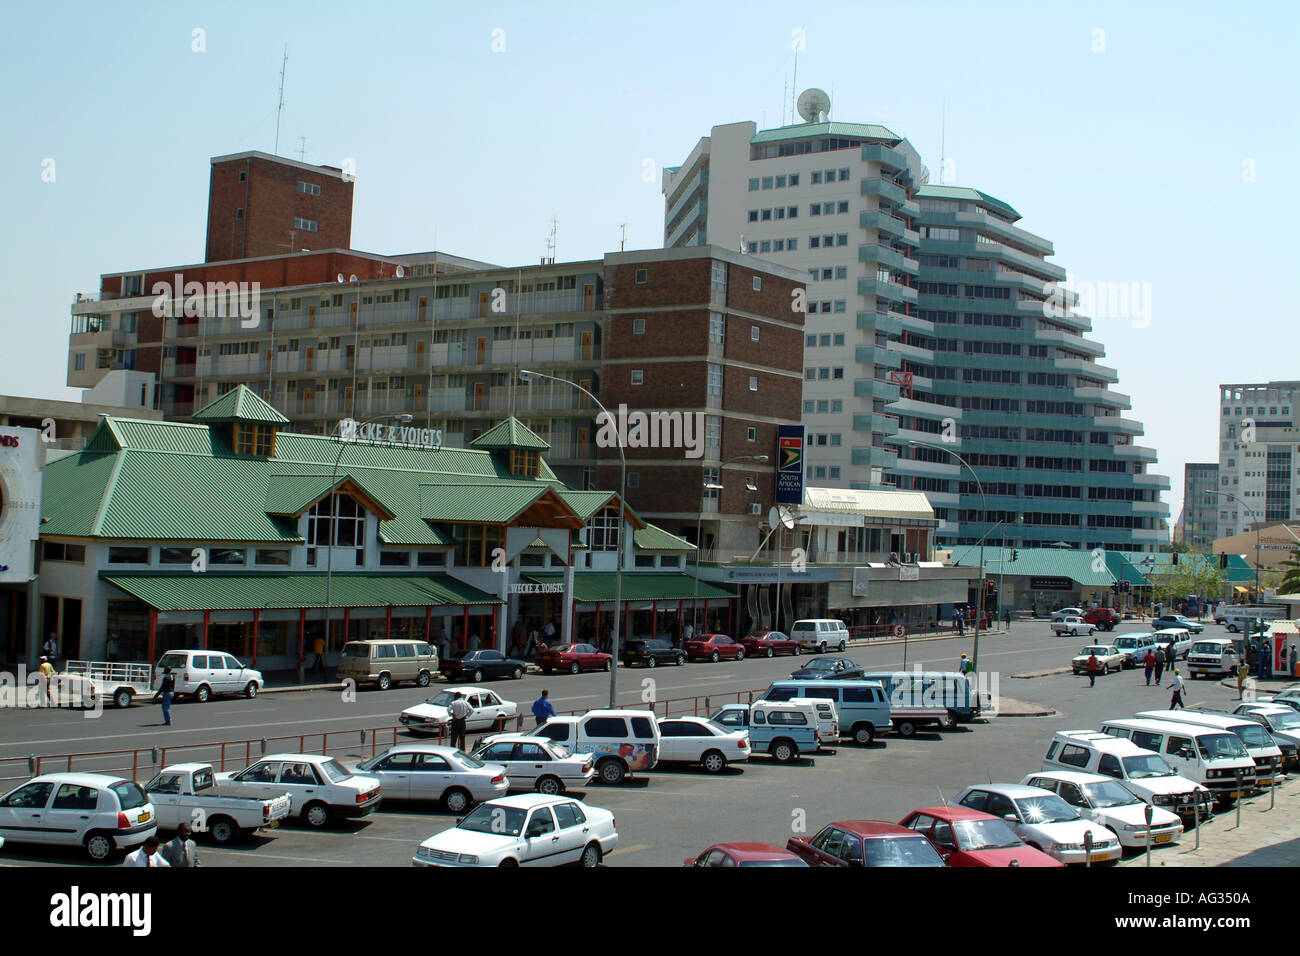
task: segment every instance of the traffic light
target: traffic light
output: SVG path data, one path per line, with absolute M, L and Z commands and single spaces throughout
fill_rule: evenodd
M 1226 570 L 1228 567 L 1228 557 L 1226 553 L 1221 553 L 1219 556 L 1219 565 L 1220 569 Z
M 1012 548 L 1011 554 L 1010 561 L 1013 562 L 1017 560 L 1018 556 L 1018 549 Z
M 1173 551 L 1172 556 L 1172 566 L 1178 566 L 1178 553 Z

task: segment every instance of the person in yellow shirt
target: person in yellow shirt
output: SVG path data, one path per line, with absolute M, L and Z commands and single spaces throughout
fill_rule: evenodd
M 41 657 L 41 663 L 39 668 L 39 672 L 44 690 L 45 698 L 48 705 L 53 706 L 53 701 L 50 681 L 55 675 L 55 669 L 47 657 Z

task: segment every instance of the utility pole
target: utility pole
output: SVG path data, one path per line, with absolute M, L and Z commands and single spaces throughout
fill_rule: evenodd
M 624 251 L 625 246 L 627 223 L 620 224 L 621 235 L 620 244 L 620 251 Z
M 287 42 L 284 47 L 280 80 L 277 114 L 274 154 L 278 156 L 278 146 L 280 134 L 280 127 L 284 101 L 284 90 L 285 76 L 287 68 Z

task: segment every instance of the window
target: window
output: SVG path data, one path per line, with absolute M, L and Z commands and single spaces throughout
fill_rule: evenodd
M 726 263 L 719 261 L 713 261 L 711 272 L 711 287 L 712 291 L 725 293 L 727 288 L 727 272 Z
M 759 210 L 748 210 L 748 222 L 757 222 L 759 219 Z
M 235 213 L 235 220 L 242 220 L 244 211 L 242 207 L 237 207 Z
M 710 317 L 709 338 L 710 342 L 721 344 L 725 343 L 725 317 L 720 313 L 711 312 Z
M 806 335 L 806 347 L 816 347 L 818 343 L 818 338 L 815 334 Z
M 637 386 L 642 385 L 644 381 L 644 371 L 639 369 L 635 369 L 630 371 L 630 384 Z
M 761 291 L 761 287 L 762 280 L 760 276 L 753 276 L 753 291 Z
M 837 279 L 843 279 L 847 278 L 847 267 L 843 266 L 835 267 L 834 278 Z
M 236 565 L 242 566 L 246 564 L 246 552 L 241 549 L 219 548 L 210 548 L 209 553 L 209 564 Z
M 318 232 L 318 225 L 316 221 L 297 217 L 294 218 L 294 229 L 312 232 Z
M 772 217 L 772 210 L 769 208 L 761 210 L 761 221 L 771 221 Z
M 818 184 L 822 183 L 822 171 L 815 171 L 811 173 L 811 180 L 810 180 L 812 184 Z
M 149 564 L 149 547 L 110 546 L 108 560 L 110 564 Z
M 349 495 L 332 494 L 312 507 L 307 516 L 307 544 L 311 546 L 330 546 L 339 547 L 358 547 L 364 544 L 365 510 Z
M 758 392 L 758 380 L 756 376 L 749 376 L 748 383 L 749 392 Z
M 48 541 L 44 541 L 42 551 L 43 560 L 50 560 L 65 561 L 73 563 L 85 563 L 85 545 Z
M 644 334 L 646 325 L 644 318 L 633 319 L 633 335 L 640 335 Z
M 255 563 L 261 565 L 291 565 L 291 551 L 287 549 L 257 549 L 254 554 Z
M 710 363 L 707 368 L 707 391 L 709 395 L 723 395 L 723 366 Z
M 747 427 L 747 441 L 754 442 L 757 438 L 757 428 L 753 426 Z
M 839 171 L 839 181 L 845 181 L 849 180 L 850 176 L 850 168 L 841 168 Z
M 748 180 L 748 191 L 758 191 L 759 187 L 759 178 L 752 178 Z
M 604 507 L 593 516 L 588 526 L 587 542 L 589 550 L 605 552 L 617 551 L 619 535 L 619 514 L 617 509 L 612 507 Z
M 1086 767 L 1089 761 L 1089 751 L 1085 748 L 1073 745 L 1066 745 L 1062 750 L 1057 762 L 1071 766 L 1078 767 Z
M 760 327 L 756 325 L 751 326 L 751 340 L 756 342 L 760 340 Z
M 836 239 L 836 246 L 846 246 L 848 238 L 847 234 L 837 234 Z
M 410 552 L 406 551 L 399 551 L 381 550 L 380 555 L 380 567 L 410 567 Z
M 768 190 L 773 188 L 774 178 L 770 176 L 766 177 L 762 177 L 761 184 L 761 190 Z
M 805 413 L 815 413 L 815 401 L 810 400 L 804 402 L 804 409 Z
M 321 195 L 321 189 L 320 185 L 302 181 L 298 181 L 297 186 L 298 191 L 305 194 L 315 196 Z
M 635 273 L 635 284 L 646 284 L 648 280 L 648 269 L 637 269 Z
M 788 206 L 786 212 L 788 218 L 797 218 L 798 214 L 798 206 Z
M 789 186 L 794 187 L 799 185 L 799 174 L 790 174 L 788 178 Z
M 819 216 L 821 213 L 821 203 L 814 203 L 810 205 L 809 212 L 809 216 Z
M 619 739 L 627 736 L 627 727 L 622 717 L 592 717 L 586 722 L 585 733 L 587 737 L 594 738 Z
M 809 239 L 809 248 L 820 248 L 821 237 L 813 235 Z

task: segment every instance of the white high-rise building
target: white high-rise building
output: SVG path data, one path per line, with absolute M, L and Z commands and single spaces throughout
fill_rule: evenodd
M 1222 538 L 1242 533 L 1252 527 L 1254 522 L 1290 521 L 1300 517 L 1300 430 L 1296 422 L 1296 404 L 1300 399 L 1300 381 L 1278 381 L 1265 383 L 1220 385 L 1219 464 L 1218 468 L 1217 537 Z

